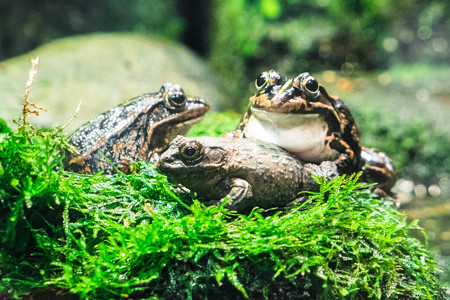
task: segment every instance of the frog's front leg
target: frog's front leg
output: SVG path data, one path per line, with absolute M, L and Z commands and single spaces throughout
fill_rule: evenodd
M 227 198 L 228 200 L 225 206 L 230 209 L 238 211 L 245 209 L 246 205 L 245 201 L 253 196 L 251 185 L 245 180 L 240 178 L 228 178 L 221 182 L 218 188 L 223 189 L 228 191 L 226 195 L 218 201 L 211 201 L 210 205 L 211 204 L 217 205 L 223 203 Z
M 340 153 L 338 158 L 335 161 L 340 171 L 344 173 L 351 173 L 358 170 L 354 170 L 356 163 L 356 158 L 354 152 L 348 144 L 341 138 L 339 133 L 334 132 L 329 136 L 327 137 L 326 141 L 326 145 L 332 149 L 333 149 Z
M 246 127 L 248 123 L 248 120 L 252 113 L 250 107 L 248 109 L 242 117 L 236 129 L 230 132 L 227 132 L 224 136 L 224 137 L 241 138 L 245 138 L 244 130 Z
M 348 143 L 344 140 L 343 136 L 345 133 L 345 129 L 344 120 L 342 116 L 340 116 L 333 106 L 325 105 L 321 103 L 316 103 L 313 105 L 314 111 L 315 111 L 324 116 L 328 127 L 328 131 L 327 136 L 325 139 L 325 147 L 328 147 L 333 150 L 337 151 L 339 155 L 335 162 L 338 166 L 339 170 L 344 173 L 352 173 L 358 169 L 357 164 L 358 166 L 354 151 Z
M 243 131 L 239 129 L 238 129 L 225 133 L 224 137 L 229 138 L 243 138 L 245 137 Z

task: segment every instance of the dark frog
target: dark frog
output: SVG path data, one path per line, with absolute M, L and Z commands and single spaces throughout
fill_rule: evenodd
M 179 134 L 186 134 L 191 126 L 201 121 L 209 106 L 203 99 L 187 97 L 179 84 L 166 83 L 161 87 L 160 92 L 143 94 L 105 112 L 82 126 L 69 137 L 69 141 L 76 149 L 78 153 L 68 152 L 64 161 L 66 168 L 75 172 L 90 174 L 103 170 L 107 174 L 115 173 L 115 168 L 123 172 L 128 172 L 132 163 L 139 160 L 148 160 L 155 162 L 159 159 L 159 155 L 168 147 L 170 141 Z
M 377 193 L 381 194 L 390 193 L 390 189 L 395 181 L 395 173 L 392 167 L 392 163 L 388 157 L 381 153 L 361 147 L 360 133 L 350 111 L 341 99 L 329 95 L 313 76 L 306 72 L 298 75 L 291 79 L 283 77 L 276 71 L 270 70 L 259 75 L 255 82 L 257 90 L 256 94 L 250 98 L 249 108 L 235 131 L 233 136 L 252 138 L 276 144 L 292 153 L 302 160 L 308 162 L 318 163 L 329 160 L 338 164 L 339 172 L 348 174 L 377 166 L 376 178 L 369 178 L 369 181 L 379 182 Z M 368 172 L 369 177 L 376 172 Z M 384 161 L 389 163 L 383 165 Z
M 326 180 L 334 178 L 338 175 L 336 163 L 328 161 L 318 165 L 309 163 L 305 164 L 288 152 L 273 144 L 255 140 L 226 137 L 209 137 L 189 138 L 180 136 L 173 140 L 167 151 L 163 153 L 158 164 L 158 171 L 168 176 L 169 180 L 181 184 L 197 193 L 200 198 L 210 204 L 219 204 L 228 199 L 226 206 L 239 212 L 244 212 L 256 207 L 267 208 L 284 206 L 295 200 L 301 191 L 310 191 L 316 189 L 318 185 L 311 175 L 323 176 Z

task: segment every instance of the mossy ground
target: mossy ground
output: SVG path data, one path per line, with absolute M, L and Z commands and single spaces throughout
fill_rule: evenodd
M 130 175 L 119 174 L 111 176 L 96 175 L 87 176 L 54 169 L 60 162 L 65 140 L 58 129 L 36 131 L 27 125 L 16 131 L 2 134 L 0 142 L 0 233 L 1 288 L 19 295 L 47 289 L 67 290 L 85 299 L 133 298 L 148 299 L 153 297 L 186 299 L 223 298 L 258 298 L 281 299 L 306 298 L 329 299 L 343 298 L 358 299 L 442 299 L 436 264 L 423 244 L 409 234 L 420 229 L 415 222 L 407 224 L 403 215 L 381 200 L 375 199 L 355 176 L 322 184 L 319 192 L 313 194 L 307 203 L 290 209 L 266 211 L 255 209 L 250 215 L 238 215 L 222 207 L 205 207 L 191 195 L 180 191 L 154 170 L 153 166 L 143 162 L 136 166 L 136 172 Z M 215 129 L 207 125 L 203 128 L 196 128 L 191 134 L 222 134 L 219 124 Z M 213 118 L 223 124 L 223 131 L 236 120 L 236 116 L 219 115 Z

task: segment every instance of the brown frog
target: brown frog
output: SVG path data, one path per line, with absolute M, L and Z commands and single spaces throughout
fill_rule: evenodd
M 234 137 L 243 137 L 252 138 L 275 144 L 289 151 L 303 161 L 317 163 L 329 160 L 334 161 L 338 166 L 339 172 L 348 174 L 377 166 L 377 175 L 381 172 L 383 176 L 370 177 L 374 172 L 367 170 L 369 182 L 377 182 L 383 180 L 376 188 L 378 194 L 390 193 L 390 189 L 395 181 L 395 172 L 392 167 L 392 161 L 384 154 L 371 150 L 363 155 L 364 152 L 370 150 L 361 146 L 360 133 L 350 111 L 341 99 L 329 95 L 316 79 L 306 72 L 291 79 L 284 78 L 277 71 L 271 70 L 259 75 L 255 82 L 257 90 L 256 94 L 250 98 L 250 103 L 248 109 L 234 133 Z
M 300 191 L 310 191 L 316 189 L 318 185 L 311 175 L 322 176 L 328 180 L 338 176 L 337 167 L 335 163 L 327 161 L 320 165 L 303 163 L 290 153 L 273 144 L 250 139 L 238 139 L 230 137 L 206 137 L 190 138 L 179 136 L 171 142 L 170 147 L 161 156 L 157 168 L 160 173 L 167 175 L 169 180 L 181 184 L 197 193 L 200 199 L 209 200 L 208 204 L 219 204 L 228 199 L 225 205 L 230 209 L 242 212 L 250 210 L 254 207 L 268 208 L 284 206 L 297 198 Z
M 159 92 L 143 94 L 105 112 L 80 127 L 69 138 L 69 142 L 77 149 L 77 153 L 68 152 L 63 162 L 66 168 L 79 173 L 92 174 L 103 170 L 105 174 L 113 174 L 117 169 L 123 172 L 128 172 L 132 163 L 139 160 L 149 160 L 155 162 L 159 159 L 159 155 L 168 147 L 170 141 L 178 135 L 187 133 L 191 126 L 201 121 L 205 113 L 209 110 L 209 106 L 203 99 L 187 97 L 179 84 L 166 83 L 161 88 Z

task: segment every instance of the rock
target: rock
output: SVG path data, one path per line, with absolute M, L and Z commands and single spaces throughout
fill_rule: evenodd
M 200 58 L 185 47 L 177 43 L 146 35 L 120 33 L 96 34 L 71 37 L 51 42 L 19 57 L 0 62 L 0 92 L 1 106 L 0 115 L 9 125 L 14 127 L 12 120 L 20 118 L 22 102 L 32 58 L 40 57 L 37 75 L 31 90 L 30 101 L 46 108 L 49 112 L 42 112 L 39 117 L 30 116 L 30 122 L 37 127 L 48 127 L 55 124 L 64 125 L 71 119 L 79 102 L 83 101 L 77 117 L 64 132 L 69 133 L 97 115 L 122 102 L 146 92 L 157 92 L 162 84 L 168 81 L 179 83 L 187 94 L 202 97 L 209 102 L 213 110 L 232 108 L 232 102 L 217 78 Z

